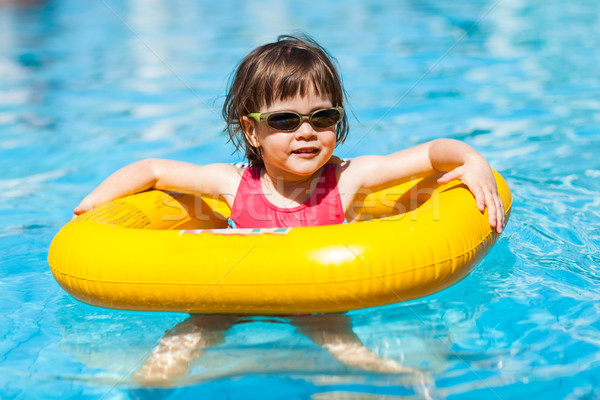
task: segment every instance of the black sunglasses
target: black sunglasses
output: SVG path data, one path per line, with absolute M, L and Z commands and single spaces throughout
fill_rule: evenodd
M 308 114 L 302 114 L 292 111 L 277 111 L 261 113 L 251 113 L 247 116 L 265 124 L 276 131 L 290 132 L 296 131 L 301 126 L 304 121 L 308 121 L 313 128 L 317 130 L 322 129 L 326 129 L 336 125 L 341 121 L 344 111 L 342 107 L 333 107 L 316 110 Z

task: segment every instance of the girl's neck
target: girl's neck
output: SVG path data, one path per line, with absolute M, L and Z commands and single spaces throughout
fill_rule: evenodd
M 325 165 L 316 171 L 311 175 L 304 177 L 298 177 L 298 179 L 286 179 L 279 175 L 274 176 L 268 172 L 265 167 L 261 167 L 261 185 L 265 195 L 271 194 L 274 196 L 267 196 L 272 203 L 279 206 L 287 207 L 291 207 L 302 204 L 308 201 L 315 189 L 324 170 Z

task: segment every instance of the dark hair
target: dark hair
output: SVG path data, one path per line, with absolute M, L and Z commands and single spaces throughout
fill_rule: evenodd
M 335 59 L 313 39 L 305 35 L 299 36 L 281 35 L 276 42 L 264 45 L 255 49 L 244 58 L 235 71 L 230 82 L 222 113 L 227 125 L 226 130 L 230 140 L 238 150 L 244 150 L 249 163 L 254 166 L 263 166 L 263 160 L 260 150 L 249 143 L 242 129 L 241 118 L 252 112 L 257 112 L 264 106 L 268 107 L 278 100 L 284 100 L 298 95 L 303 96 L 309 93 L 311 89 L 319 96 L 328 97 L 333 106 L 344 106 L 345 93 L 340 75 L 335 66 Z M 343 118 L 336 128 L 336 143 L 342 144 L 348 135 L 348 122 L 345 112 Z

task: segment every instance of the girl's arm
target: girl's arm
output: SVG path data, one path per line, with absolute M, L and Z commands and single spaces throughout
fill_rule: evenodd
M 150 189 L 172 190 L 184 193 L 199 194 L 221 194 L 229 201 L 229 197 L 233 198 L 239 181 L 239 173 L 237 167 L 229 164 L 213 164 L 202 166 L 183 162 L 157 159 L 148 159 L 133 163 L 117 171 L 105 180 L 87 196 L 80 203 L 73 211 L 76 216 L 115 199 Z
M 444 184 L 457 179 L 466 184 L 474 195 L 478 209 L 482 212 L 487 206 L 490 224 L 499 234 L 505 225 L 505 216 L 504 207 L 498 193 L 494 176 L 490 166 L 483 156 L 470 146 L 463 142 L 451 139 L 438 139 L 385 156 L 370 156 L 358 157 L 351 160 L 344 175 L 349 176 L 355 188 L 372 188 L 408 178 L 419 177 L 436 172 L 446 172 L 443 176 L 438 179 L 438 183 Z

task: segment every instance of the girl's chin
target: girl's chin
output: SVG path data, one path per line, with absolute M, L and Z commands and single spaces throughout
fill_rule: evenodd
M 319 163 L 292 163 L 294 164 L 289 164 L 284 167 L 280 169 L 285 175 L 298 177 L 302 177 L 307 178 L 311 176 L 315 173 L 323 166 Z
M 318 172 L 320 169 L 325 163 L 315 163 L 311 165 L 300 165 L 293 169 L 293 172 L 297 175 L 301 176 L 308 177 Z
M 292 154 L 288 159 L 280 164 L 273 164 L 273 168 L 266 168 L 276 175 L 280 174 L 283 176 L 308 178 L 317 172 L 320 168 L 326 164 L 330 157 L 322 157 L 322 153 L 315 156 L 309 157 L 296 157 L 296 154 Z M 278 169 L 279 173 L 276 172 Z

